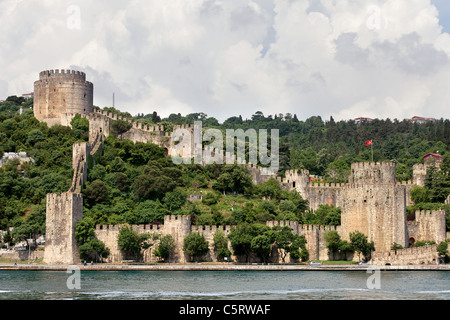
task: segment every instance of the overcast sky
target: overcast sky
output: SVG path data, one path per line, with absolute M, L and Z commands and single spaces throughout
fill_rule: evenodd
M 117 108 L 132 114 L 157 112 L 163 116 L 175 113 L 203 112 L 222 121 L 232 116 L 242 115 L 246 119 L 259 110 L 266 115 L 293 113 L 303 120 L 316 114 L 327 120 L 331 115 L 337 120 L 364 116 L 376 118 L 409 118 L 416 115 L 449 119 L 450 83 L 450 0 L 225 0 L 137 0 L 133 1 L 105 0 L 88 1 L 34 0 L 0 0 L 0 99 L 33 91 L 33 84 L 41 71 L 51 69 L 74 69 L 86 72 L 88 80 L 94 83 L 94 104 L 101 107 L 112 106 L 112 95 L 114 91 Z

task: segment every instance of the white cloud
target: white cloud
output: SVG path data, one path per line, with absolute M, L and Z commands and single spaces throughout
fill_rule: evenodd
M 449 71 L 450 35 L 443 32 L 438 18 L 439 13 L 429 0 L 375 0 L 371 1 L 335 0 L 210 0 L 94 1 L 80 0 L 76 2 L 50 0 L 42 1 L 3 0 L 0 4 L 0 69 L 0 92 L 3 96 L 29 92 L 40 71 L 48 69 L 74 68 L 86 71 L 88 79 L 95 84 L 95 103 L 100 106 L 111 105 L 113 91 L 116 96 L 116 106 L 133 114 L 157 112 L 164 116 L 174 113 L 204 112 L 221 120 L 241 114 L 245 119 L 258 110 L 266 114 L 295 113 L 301 118 L 318 115 L 343 119 L 365 116 L 384 118 L 402 118 L 416 115 L 448 117 L 447 105 L 450 97 L 446 86 Z M 79 16 L 66 10 L 72 5 L 79 8 Z M 80 28 L 72 28 L 74 19 L 80 19 Z

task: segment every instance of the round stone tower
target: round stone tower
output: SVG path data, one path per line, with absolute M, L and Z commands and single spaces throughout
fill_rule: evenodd
M 40 72 L 39 80 L 34 83 L 34 116 L 40 121 L 47 122 L 48 127 L 57 124 L 61 124 L 61 119 L 66 117 L 66 115 L 83 114 L 89 114 L 93 112 L 93 83 L 86 81 L 86 76 L 84 72 L 72 70 L 57 70 L 49 70 Z

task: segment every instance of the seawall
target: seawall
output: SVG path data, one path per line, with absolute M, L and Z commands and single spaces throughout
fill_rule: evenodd
M 369 270 L 392 271 L 450 271 L 450 265 L 416 265 L 394 266 L 353 265 L 327 265 L 313 266 L 305 264 L 269 264 L 265 265 L 259 264 L 233 264 L 229 263 L 215 264 L 193 264 L 153 264 L 135 265 L 111 264 L 77 265 L 81 271 L 365 271 Z M 17 270 L 40 271 L 67 271 L 69 265 L 36 265 L 20 264 L 16 266 L 12 264 L 0 264 L 0 270 Z

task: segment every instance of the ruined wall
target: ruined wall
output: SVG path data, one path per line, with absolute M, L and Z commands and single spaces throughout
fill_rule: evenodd
M 46 205 L 46 241 L 44 257 L 44 261 L 48 264 L 75 264 L 79 263 L 78 247 L 75 240 L 75 230 L 77 222 L 82 219 L 83 202 L 83 198 L 81 194 L 67 193 L 61 194 L 48 194 Z
M 35 117 L 40 121 L 46 122 L 49 127 L 55 124 L 61 124 L 61 119 L 63 114 L 88 114 L 93 112 L 93 83 L 86 81 L 86 74 L 80 71 L 68 70 L 59 70 L 57 69 L 40 72 L 39 79 L 34 84 L 34 103 L 33 108 Z M 65 124 L 68 120 L 65 116 L 63 121 Z

